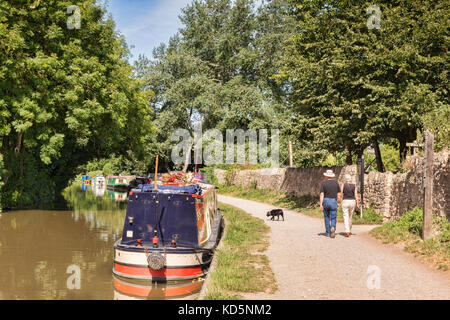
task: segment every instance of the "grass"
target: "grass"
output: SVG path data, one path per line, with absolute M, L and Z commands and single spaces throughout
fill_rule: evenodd
M 384 243 L 403 243 L 406 251 L 424 259 L 434 265 L 439 269 L 446 271 L 450 269 L 450 222 L 445 218 L 434 218 L 433 225 L 434 233 L 434 237 L 423 242 L 420 236 L 422 232 L 422 221 L 423 213 L 420 208 L 416 208 L 401 215 L 401 218 L 395 221 L 388 222 L 381 226 L 371 230 L 370 234 Z
M 210 275 L 211 279 L 208 285 L 207 294 L 204 299 L 207 300 L 238 300 L 242 299 L 241 293 L 254 293 L 261 292 L 274 293 L 277 289 L 274 273 L 270 267 L 268 258 L 262 253 L 268 248 L 269 242 L 268 240 L 270 229 L 261 219 L 253 217 L 245 212 L 229 205 L 220 204 L 220 208 L 226 221 L 226 234 L 221 245 L 215 253 L 217 261 L 215 268 Z
M 319 204 L 319 198 L 308 195 L 298 197 L 294 195 L 290 195 L 280 191 L 271 189 L 257 189 L 256 187 L 252 186 L 245 188 L 241 186 L 219 186 L 219 193 L 222 194 L 261 202 L 301 212 L 306 215 L 319 218 L 323 218 L 323 213 L 320 209 Z M 354 214 L 353 219 L 353 224 L 382 224 L 384 218 L 372 209 L 365 209 L 362 218 L 358 214 Z M 342 209 L 339 207 L 337 221 L 339 222 L 343 222 L 343 216 Z

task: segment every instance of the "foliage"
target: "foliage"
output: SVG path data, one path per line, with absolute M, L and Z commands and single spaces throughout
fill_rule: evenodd
M 400 158 L 397 146 L 393 146 L 389 144 L 380 144 L 380 150 L 383 161 L 384 168 L 386 171 L 390 171 L 395 173 L 401 170 L 401 165 Z M 373 162 L 372 166 L 371 166 L 370 170 L 376 170 L 375 155 L 366 151 L 364 153 L 366 166 Z
M 40 1 L 29 7 L 29 1 L 1 1 L 0 7 L 0 152 L 4 159 L 2 198 L 6 206 L 25 206 L 32 205 L 41 199 L 54 196 L 67 182 L 77 166 L 95 158 L 104 158 L 113 153 L 127 156 L 126 150 L 133 150 L 133 157 L 142 157 L 144 144 L 152 134 L 151 113 L 146 104 L 152 92 L 141 91 L 141 83 L 132 79 L 132 68 L 126 61 L 129 53 L 123 38 L 117 34 L 113 20 L 105 17 L 106 10 L 94 0 L 76 1 Z M 81 9 L 82 21 L 81 29 L 68 30 L 66 9 L 70 5 L 77 5 Z
M 168 171 L 172 168 L 170 161 L 170 153 L 174 143 L 171 139 L 171 134 L 178 128 L 187 129 L 192 137 L 195 129 L 201 127 L 203 132 L 210 129 L 218 129 L 224 137 L 225 129 L 268 129 L 285 127 L 287 115 L 284 106 L 284 93 L 282 86 L 271 78 L 276 72 L 274 61 L 279 59 L 279 49 L 283 41 L 289 37 L 289 30 L 293 28 L 294 20 L 285 13 L 289 10 L 286 1 L 275 0 L 255 8 L 254 1 L 248 0 L 196 0 L 183 9 L 180 17 L 183 27 L 171 39 L 168 44 L 162 44 L 153 52 L 154 58 L 153 62 L 141 56 L 136 64 L 139 76 L 156 95 L 151 101 L 158 129 L 153 144 Z M 288 144 L 283 136 L 281 145 Z M 282 158 L 287 153 L 282 148 Z M 209 143 L 203 140 L 204 146 Z
M 408 0 L 378 1 L 382 14 L 381 29 L 367 29 L 368 14 L 364 10 L 374 3 L 367 1 L 324 1 L 292 0 L 299 26 L 286 47 L 278 78 L 289 83 L 289 101 L 294 115 L 293 133 L 302 144 L 300 157 L 313 162 L 323 156 L 323 152 L 346 152 L 349 164 L 353 154 L 361 155 L 364 149 L 377 140 L 381 142 L 394 137 L 399 143 L 400 159 L 404 159 L 406 155 L 406 142 L 415 140 L 417 129 L 422 129 L 425 114 L 449 105 L 448 55 L 445 50 L 448 45 L 448 1 Z
M 446 104 L 448 105 L 443 105 L 436 109 L 424 115 L 423 120 L 424 124 L 424 128 L 428 128 L 434 136 L 435 151 L 439 151 L 446 148 L 450 148 L 450 122 L 448 121 L 450 118 L 450 105 Z M 424 140 L 423 134 L 419 134 L 418 142 L 423 144 Z
M 424 257 L 429 261 L 436 265 L 439 269 L 450 270 L 450 222 L 444 217 L 434 217 L 433 222 L 433 228 L 436 232 L 435 236 L 425 241 L 421 240 L 423 213 L 422 209 L 417 207 L 412 210 L 405 213 L 397 220 L 388 222 L 374 229 L 369 232 L 375 237 L 381 240 L 385 243 L 394 243 L 405 242 L 405 250 L 419 256 Z
M 210 183 L 217 186 L 219 184 L 218 179 L 215 175 L 214 172 L 214 167 L 206 167 L 201 169 L 203 170 L 201 171 L 205 172 L 206 176 L 206 180 Z
M 400 219 L 396 222 L 397 226 L 413 234 L 417 235 L 421 235 L 422 231 L 422 226 L 423 212 L 421 208 L 415 207 L 413 210 L 409 211 L 402 215 Z
M 386 223 L 381 227 L 375 229 L 371 232 L 376 238 L 383 239 L 383 241 L 388 243 L 391 242 L 397 243 L 398 242 L 408 240 L 420 235 L 422 231 L 422 221 L 423 211 L 417 207 L 412 210 L 405 213 L 399 219 L 395 221 L 390 221 Z

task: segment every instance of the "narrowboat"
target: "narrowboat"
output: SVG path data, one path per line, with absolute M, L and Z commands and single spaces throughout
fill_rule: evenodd
M 91 184 L 91 177 L 86 175 L 83 175 L 81 178 L 81 183 L 86 186 L 92 185 Z
M 95 176 L 93 181 L 95 186 L 104 186 L 106 182 L 106 180 L 104 176 L 102 175 L 97 175 Z
M 161 282 L 176 280 L 183 280 L 199 278 L 206 274 L 222 232 L 223 222 L 222 216 L 217 206 L 216 186 L 205 183 L 200 183 L 189 186 L 172 186 L 145 184 L 131 190 L 128 197 L 128 203 L 122 237 L 114 245 L 114 260 L 113 273 L 118 276 L 130 279 L 141 279 Z
M 108 176 L 107 187 L 108 189 L 117 190 L 122 190 L 127 191 L 128 186 L 128 182 L 126 177 L 116 176 Z
M 143 177 L 137 176 L 130 180 L 128 187 L 128 191 L 129 191 L 134 188 L 137 188 L 139 185 L 144 184 L 149 184 L 153 182 L 150 178 L 151 177 Z

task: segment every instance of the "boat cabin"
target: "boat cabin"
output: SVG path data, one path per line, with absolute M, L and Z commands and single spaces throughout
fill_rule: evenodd
M 172 186 L 158 185 L 155 192 L 153 184 L 147 184 L 131 190 L 128 200 L 128 205 L 123 232 L 122 244 L 133 245 L 138 242 L 153 242 L 156 234 L 161 245 L 171 245 L 173 240 L 178 245 L 193 247 L 200 247 L 206 244 L 212 232 L 213 221 L 217 214 L 217 199 L 214 185 L 206 184 L 187 186 Z

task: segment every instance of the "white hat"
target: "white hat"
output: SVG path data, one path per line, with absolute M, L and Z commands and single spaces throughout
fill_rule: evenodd
M 335 177 L 335 175 L 332 170 L 328 169 L 324 174 L 324 176 L 329 177 Z

